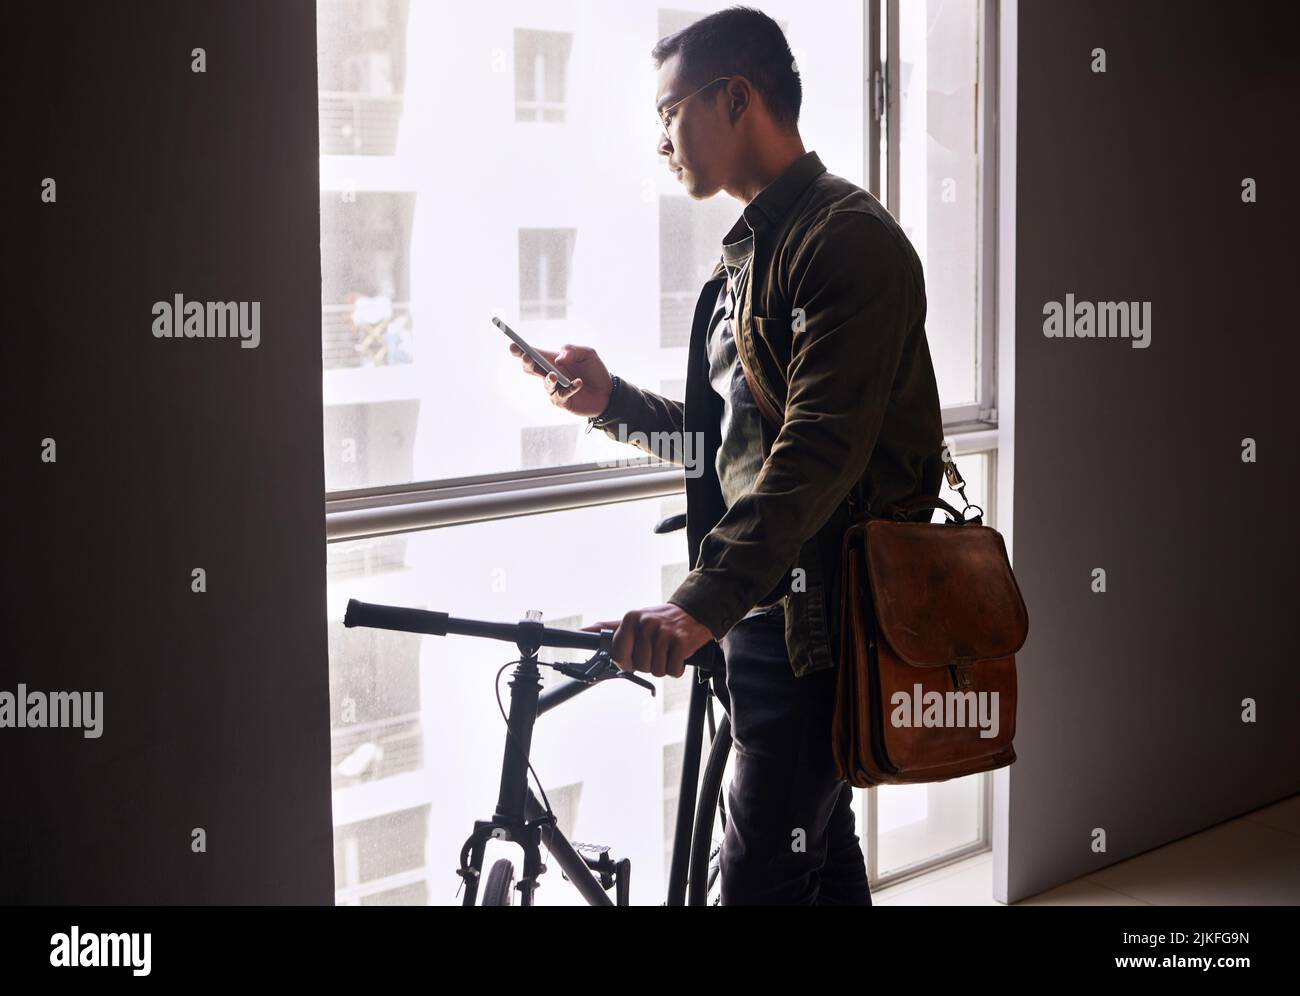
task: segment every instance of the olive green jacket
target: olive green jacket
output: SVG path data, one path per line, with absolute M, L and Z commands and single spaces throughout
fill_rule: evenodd
M 892 502 L 916 495 L 937 496 L 943 469 L 941 412 L 925 329 L 926 301 L 921 261 L 889 212 L 869 192 L 828 172 L 815 152 L 807 151 L 750 201 L 724 242 L 754 234 L 754 258 L 742 287 L 736 338 L 739 359 L 760 393 L 759 407 L 785 416 L 778 430 L 763 419 L 762 442 L 767 456 L 750 492 L 726 508 L 715 471 L 723 400 L 710 387 L 705 336 L 725 273 L 720 261 L 697 301 L 689 345 L 685 403 L 672 400 L 623 380 L 594 425 L 616 440 L 636 432 L 677 439 L 672 454 L 634 442 L 634 446 L 681 464 L 694 453 L 701 464 L 686 469 L 687 541 L 692 569 L 668 599 L 706 626 L 718 641 L 753 607 L 783 598 L 787 649 L 796 676 L 834 667 L 838 656 L 842 540 L 850 518 L 846 498 L 860 480 L 867 510 L 875 514 Z M 700 653 L 717 653 L 711 642 Z

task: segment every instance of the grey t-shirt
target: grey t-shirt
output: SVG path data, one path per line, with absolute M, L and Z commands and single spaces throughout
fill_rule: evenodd
M 714 461 L 723 499 L 728 509 L 740 497 L 750 490 L 764 462 L 760 430 L 761 415 L 747 384 L 737 354 L 734 326 L 739 316 L 739 301 L 743 299 L 753 252 L 753 236 L 751 232 L 738 242 L 722 245 L 722 257 L 729 277 L 720 290 L 706 339 L 710 385 L 723 401 L 720 445 Z M 753 608 L 746 617 L 782 610 L 779 602 L 765 609 Z

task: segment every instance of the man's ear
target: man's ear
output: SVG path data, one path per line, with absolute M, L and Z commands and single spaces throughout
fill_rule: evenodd
M 738 116 L 747 104 L 748 100 L 747 92 L 749 88 L 748 81 L 742 78 L 733 81 L 733 86 L 728 88 L 729 110 L 734 116 Z
M 729 100 L 728 113 L 733 124 L 738 120 L 740 116 L 747 108 L 752 110 L 756 96 L 756 92 L 747 78 L 742 76 L 735 79 L 741 84 L 733 90 L 730 86 L 727 91 Z

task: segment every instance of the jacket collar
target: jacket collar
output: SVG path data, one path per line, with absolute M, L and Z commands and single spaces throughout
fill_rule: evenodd
M 757 233 L 779 223 L 811 183 L 827 169 L 815 151 L 809 150 L 797 159 L 755 196 L 742 212 L 741 216 L 723 238 L 723 244 L 732 244 L 740 241 L 752 232 Z M 709 280 L 719 280 L 725 277 L 724 261 L 719 257 Z
M 810 150 L 791 163 L 787 168 L 758 193 L 742 212 L 742 218 L 755 233 L 765 228 L 779 224 L 807 188 L 826 168 L 815 151 Z M 733 241 L 729 238 L 724 241 Z

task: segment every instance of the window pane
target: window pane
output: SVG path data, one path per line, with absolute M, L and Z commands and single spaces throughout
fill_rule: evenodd
M 877 874 L 882 876 L 906 866 L 933 858 L 978 839 L 980 814 L 979 797 L 984 773 L 941 782 L 913 785 L 887 785 L 878 787 L 877 831 L 878 849 Z
M 511 644 L 460 637 L 428 637 L 362 628 L 345 629 L 341 622 L 348 598 L 444 611 L 458 617 L 517 622 L 529 608 L 541 609 L 545 624 L 574 630 L 666 599 L 686 569 L 686 533 L 653 534 L 657 520 L 680 509 L 680 497 L 639 501 L 330 545 L 328 590 L 336 875 L 339 902 L 455 904 L 459 880 L 453 869 L 475 819 L 491 817 L 496 802 L 505 730 L 492 689 L 496 670 L 518 655 Z M 577 841 L 611 845 L 615 857 L 633 859 L 632 902 L 653 905 L 662 902 L 677 785 L 686 711 L 662 703 L 688 693 L 687 679 L 656 679 L 657 697 L 628 682 L 603 683 L 538 720 L 531 759 L 563 828 Z M 553 862 L 536 897 L 542 905 L 580 904 L 581 899 Z M 542 660 L 584 660 L 586 652 L 546 649 Z M 504 843 L 488 857 L 518 856 L 518 850 Z M 509 668 L 501 680 L 502 702 L 508 707 Z M 558 680 L 550 669 L 542 668 L 545 685 Z
M 977 360 L 978 298 L 976 294 L 980 165 L 977 146 L 978 0 L 910 0 L 899 5 L 900 57 L 900 194 L 899 221 L 923 261 L 927 285 L 928 316 L 926 325 L 942 405 L 948 407 L 977 401 Z
M 508 341 L 489 321 L 495 314 L 541 349 L 572 343 L 594 347 L 612 371 L 644 387 L 683 380 L 690 319 L 698 293 L 743 205 L 722 193 L 702 203 L 688 199 L 657 153 L 658 131 L 653 115 L 656 74 L 649 52 L 657 39 L 727 4 L 668 9 L 642 0 L 605 4 L 506 2 L 480 8 L 375 0 L 319 0 L 324 391 L 326 489 L 336 491 L 600 461 L 638 455 L 554 407 L 508 352 Z M 813 7 L 789 0 L 762 6 L 785 27 L 804 82 L 802 133 L 832 172 L 863 183 L 861 0 L 828 0 Z

